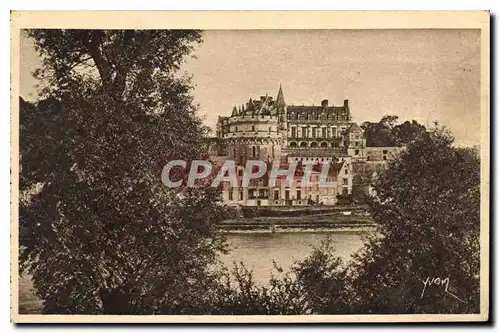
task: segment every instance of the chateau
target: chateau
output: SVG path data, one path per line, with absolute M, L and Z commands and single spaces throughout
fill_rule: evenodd
M 384 165 L 398 153 L 400 147 L 367 147 L 364 132 L 351 118 L 351 111 L 347 98 L 341 106 L 330 105 L 328 100 L 322 100 L 319 106 L 298 106 L 286 104 L 281 85 L 275 99 L 268 96 L 262 96 L 258 99 L 250 99 L 247 103 L 233 107 L 231 115 L 227 117 L 219 117 L 216 130 L 216 138 L 211 141 L 208 152 L 211 156 L 220 160 L 230 159 L 236 161 L 238 184 L 240 184 L 245 163 L 249 160 L 258 160 L 270 162 L 279 161 L 285 170 L 291 163 L 298 163 L 295 180 L 290 184 L 279 178 L 275 184 L 269 184 L 267 177 L 251 182 L 249 187 L 230 187 L 226 184 L 223 191 L 223 197 L 227 204 L 255 206 L 308 205 L 315 204 L 332 205 L 337 204 L 339 196 L 348 197 L 353 191 L 353 182 L 357 170 L 363 170 L 366 164 Z M 322 164 L 328 162 L 330 166 L 328 180 L 336 183 L 335 187 L 325 188 L 318 186 L 318 179 Z M 301 180 L 305 166 L 312 164 L 311 181 L 306 186 L 302 186 Z

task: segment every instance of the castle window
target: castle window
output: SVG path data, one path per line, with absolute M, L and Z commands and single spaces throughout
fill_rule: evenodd
M 252 132 L 256 131 L 255 130 L 255 126 L 252 125 Z
M 296 137 L 296 127 L 292 127 L 291 130 L 291 137 L 294 138 Z
M 229 190 L 229 201 L 233 201 L 233 191 L 231 187 Z
M 355 155 L 359 155 L 359 150 L 355 150 Z
M 316 138 L 316 132 L 317 128 L 313 127 L 312 130 L 312 137 L 315 138 Z
M 252 148 L 252 157 L 255 158 L 256 156 L 256 148 L 254 145 Z
M 295 142 L 291 142 L 290 145 L 290 147 L 295 147 L 293 148 L 297 147 L 297 143 Z
M 326 132 L 327 134 L 326 129 L 324 126 L 322 129 L 322 137 L 324 138 L 328 137 L 327 136 Z
M 237 133 L 238 131 L 238 127 L 236 125 L 235 130 Z

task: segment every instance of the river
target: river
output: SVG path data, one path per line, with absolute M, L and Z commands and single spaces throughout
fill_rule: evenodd
M 251 233 L 231 234 L 227 236 L 231 251 L 232 252 L 220 258 L 226 266 L 232 267 L 233 261 L 239 262 L 242 261 L 246 267 L 253 270 L 257 282 L 263 283 L 268 280 L 273 267 L 272 260 L 286 270 L 293 264 L 295 260 L 301 260 L 311 253 L 313 246 L 317 246 L 329 236 L 335 247 L 336 253 L 344 259 L 348 260 L 351 255 L 363 245 L 362 238 L 360 233 L 350 232 L 291 232 L 289 233 Z M 25 314 L 39 313 L 41 306 L 41 302 L 33 294 L 31 281 L 27 278 L 20 278 L 19 295 L 20 313 Z
M 260 282 L 267 281 L 273 267 L 272 260 L 286 270 L 293 264 L 295 260 L 302 260 L 312 252 L 313 246 L 319 246 L 321 242 L 329 236 L 335 249 L 337 255 L 347 261 L 353 253 L 360 249 L 363 243 L 361 233 L 353 232 L 291 232 L 289 233 L 266 233 L 258 234 L 252 233 L 230 234 L 228 237 L 228 241 L 231 251 L 228 255 L 224 255 L 221 259 L 226 266 L 232 267 L 234 261 L 244 263 L 246 267 L 253 270 L 256 280 Z

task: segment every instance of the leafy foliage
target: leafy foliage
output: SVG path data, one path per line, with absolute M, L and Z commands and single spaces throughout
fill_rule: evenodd
M 245 267 L 243 263 L 234 264 L 232 271 L 222 270 L 221 282 L 216 288 L 215 299 L 212 305 L 212 314 L 249 315 L 281 315 L 349 313 L 350 309 L 347 270 L 342 260 L 333 256 L 333 247 L 330 239 L 327 239 L 318 247 L 303 261 L 296 261 L 289 272 L 285 271 L 273 261 L 274 267 L 270 279 L 265 283 L 260 283 L 255 280 L 253 271 Z
M 37 295 L 44 300 L 44 313 L 124 314 L 203 313 L 211 295 L 204 291 L 219 279 L 208 267 L 216 260 L 217 252 L 225 249 L 223 238 L 217 234 L 213 225 L 225 217 L 217 189 L 203 187 L 171 189 L 164 187 L 161 181 L 161 170 L 169 159 L 196 159 L 204 154 L 202 140 L 204 128 L 192 103 L 190 79 L 176 72 L 183 59 L 202 38 L 198 31 L 175 31 L 29 30 L 30 35 L 44 60 L 42 68 L 35 74 L 45 81 L 44 98 L 34 106 L 21 100 L 20 121 L 21 125 L 20 142 L 21 163 L 20 190 L 24 195 L 20 207 L 20 261 L 23 269 L 27 269 L 32 276 Z
M 364 129 L 366 138 L 366 145 L 369 147 L 384 147 L 401 146 L 409 143 L 413 141 L 421 135 L 425 135 L 426 131 L 425 127 L 414 120 L 405 122 L 397 126 L 397 116 L 384 116 L 378 123 L 364 122 L 360 127 Z
M 313 251 L 304 261 L 295 263 L 293 270 L 297 278 L 297 282 L 304 293 L 311 313 L 318 314 L 345 314 L 350 312 L 349 296 L 349 288 L 347 270 L 342 260 L 332 255 L 335 251 L 330 239 L 326 239 L 319 247 L 313 249 Z
M 339 313 L 334 309 L 343 309 L 342 305 L 349 304 L 349 313 L 377 314 L 432 313 L 473 313 L 479 311 L 479 279 L 480 257 L 479 238 L 480 176 L 479 159 L 476 153 L 468 149 L 455 148 L 451 145 L 454 140 L 445 129 L 436 126 L 428 135 L 419 136 L 416 140 L 408 145 L 398 159 L 394 160 L 386 171 L 380 173 L 374 184 L 376 194 L 369 202 L 374 220 L 378 223 L 378 231 L 368 238 L 363 249 L 355 255 L 345 276 L 347 293 L 338 288 L 336 293 L 321 291 L 317 292 L 320 301 L 313 302 L 318 305 L 338 297 L 340 306 L 329 308 L 330 313 Z M 309 279 L 309 289 L 315 290 L 316 281 L 321 281 L 322 277 L 336 270 L 326 261 L 335 262 L 334 253 L 325 249 L 322 253 L 315 253 L 316 258 L 320 258 L 311 269 L 311 276 L 318 273 L 319 277 Z M 337 274 L 325 280 L 335 284 Z M 438 283 L 428 284 L 436 278 L 440 278 Z
M 357 262 L 352 268 L 354 276 L 352 289 L 358 291 L 356 312 L 369 313 L 470 313 L 479 311 L 479 242 L 480 172 L 478 156 L 466 150 L 452 147 L 453 137 L 444 129 L 436 126 L 432 132 L 409 144 L 407 148 L 376 181 L 374 187 L 377 194 L 370 203 L 373 217 L 380 225 L 379 236 L 373 238 L 357 257 Z M 424 288 L 424 280 L 436 278 L 449 279 L 448 290 L 444 284 Z
M 342 194 L 337 194 L 337 204 L 342 205 L 350 205 L 354 203 L 354 201 L 353 194 L 340 193 Z
M 301 287 L 290 273 L 283 274 L 283 269 L 275 264 L 274 271 L 278 273 L 277 275 L 272 275 L 267 284 L 263 285 L 256 282 L 253 272 L 246 268 L 241 262 L 238 264 L 234 263 L 232 272 L 223 271 L 221 282 L 217 288 L 216 298 L 212 306 L 213 311 L 212 314 L 237 315 L 296 315 L 309 313 L 308 304 L 303 291 Z

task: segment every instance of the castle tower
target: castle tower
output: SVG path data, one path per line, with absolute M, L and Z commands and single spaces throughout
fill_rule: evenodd
M 288 136 L 288 125 L 287 121 L 286 104 L 281 84 L 280 85 L 276 99 L 275 104 L 275 106 L 277 110 L 277 115 L 279 124 L 279 128 L 285 145 L 287 144 L 286 140 Z
M 282 124 L 286 123 L 286 105 L 281 84 L 280 85 L 279 90 L 276 98 L 275 105 L 278 111 L 277 113 L 279 118 L 280 123 Z
M 274 102 L 271 97 L 263 96 L 259 99 L 249 100 L 240 112 L 234 110 L 230 117 L 227 119 L 228 129 L 224 136 L 227 147 L 228 157 L 232 159 L 239 165 L 244 165 L 249 160 L 255 160 L 270 161 L 281 158 L 281 149 L 285 135 L 281 126 L 281 118 L 285 112 L 285 104 L 281 87 L 278 96 L 278 103 Z

